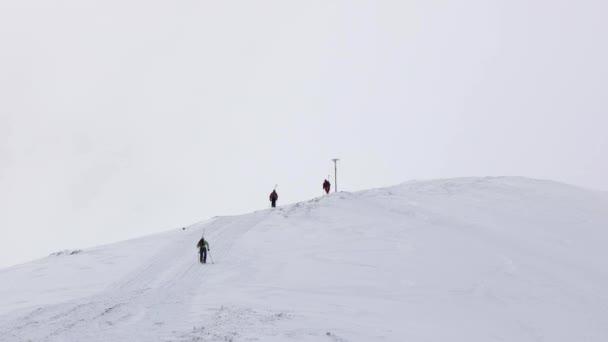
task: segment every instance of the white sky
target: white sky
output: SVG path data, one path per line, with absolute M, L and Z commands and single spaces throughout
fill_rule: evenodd
M 412 179 L 463 176 L 514 175 L 551 179 L 608 191 L 608 137 L 608 43 L 608 5 L 605 1 L 519 0 L 489 1 L 246 1 L 38 0 L 20 1 L 0 0 L 0 267 L 21 262 L 67 248 L 82 248 L 179 227 L 211 216 L 246 212 L 268 207 L 268 193 L 278 183 L 279 205 L 321 195 L 321 182 L 333 169 L 330 158 L 339 157 L 339 189 L 353 190 L 390 185 Z

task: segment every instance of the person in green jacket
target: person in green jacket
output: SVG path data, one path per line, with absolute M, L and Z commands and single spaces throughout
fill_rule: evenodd
M 210 251 L 209 245 L 207 241 L 206 241 L 203 236 L 199 241 L 197 245 L 198 249 L 199 247 L 200 258 L 200 262 L 202 263 L 206 263 L 207 253 L 207 251 Z

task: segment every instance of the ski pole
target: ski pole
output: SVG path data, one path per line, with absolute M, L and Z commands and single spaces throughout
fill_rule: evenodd
M 208 251 L 210 259 L 212 264 L 214 264 L 212 256 L 210 252 L 210 250 Z

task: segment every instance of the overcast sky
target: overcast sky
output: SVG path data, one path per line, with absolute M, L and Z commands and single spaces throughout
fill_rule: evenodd
M 83 248 L 180 227 L 212 216 L 241 213 L 269 207 L 268 194 L 278 183 L 279 205 L 320 196 L 322 181 L 334 170 L 330 158 L 339 157 L 339 189 L 356 190 L 391 185 L 409 180 L 462 176 L 517 175 L 555 180 L 608 191 L 608 93 L 608 1 L 539 0 L 281 1 L 36 0 L 20 1 L 0 0 L 0 267 L 22 262 L 64 249 Z

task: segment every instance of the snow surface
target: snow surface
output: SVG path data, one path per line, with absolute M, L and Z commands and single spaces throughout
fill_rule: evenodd
M 305 202 L 233 217 L 220 217 L 179 230 L 73 253 L 59 253 L 46 258 L 0 271 L 0 341 L 341 341 L 603 341 L 608 341 L 608 199 L 605 194 L 553 182 L 509 177 L 493 178 L 469 178 L 410 182 L 394 187 L 351 193 L 340 192 Z M 196 244 L 203 232 L 210 242 L 213 264 L 199 265 Z

